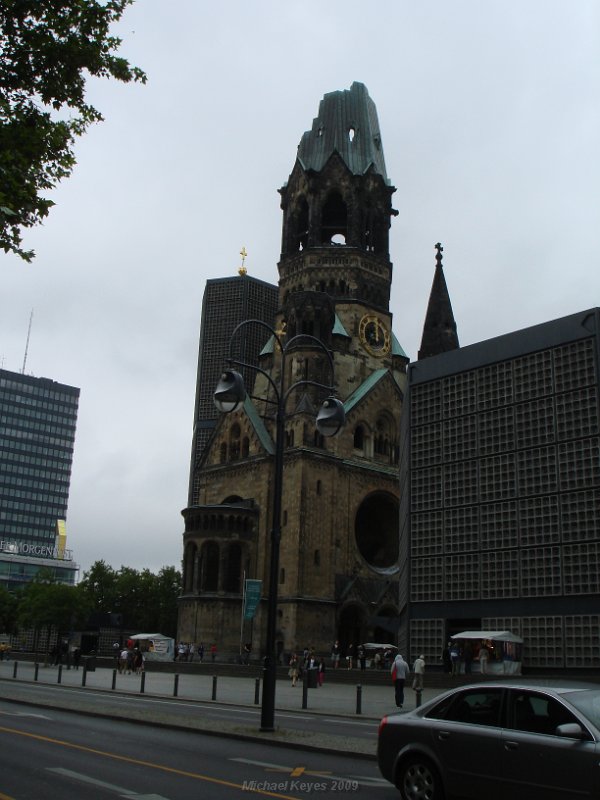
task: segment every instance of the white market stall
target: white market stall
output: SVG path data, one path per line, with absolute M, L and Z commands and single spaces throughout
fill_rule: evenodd
M 461 663 L 461 672 L 465 673 L 465 661 L 464 656 L 467 646 L 470 647 L 472 656 L 471 669 L 473 673 L 480 672 L 480 663 L 478 657 L 480 647 L 484 644 L 489 653 L 489 659 L 487 663 L 487 672 L 491 675 L 520 675 L 522 664 L 522 652 L 523 638 L 509 631 L 469 630 L 451 636 L 450 639 L 461 647 L 462 654 Z
M 140 633 L 129 637 L 145 656 L 147 660 L 164 661 L 168 660 L 172 661 L 174 657 L 174 639 L 163 635 L 159 633 Z

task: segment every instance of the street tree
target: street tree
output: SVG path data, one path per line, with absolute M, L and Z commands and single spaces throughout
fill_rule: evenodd
M 74 144 L 90 125 L 103 119 L 102 114 L 85 100 L 86 80 L 89 76 L 114 78 L 125 83 L 133 81 L 146 82 L 145 72 L 116 55 L 122 40 L 110 33 L 111 26 L 120 20 L 125 10 L 134 0 L 3 0 L 0 4 L 0 247 L 30 262 L 35 253 L 22 247 L 22 230 L 41 224 L 54 203 L 47 195 L 60 181 L 70 175 L 75 165 Z
M 53 634 L 58 645 L 61 634 L 66 634 L 81 627 L 87 621 L 91 608 L 89 600 L 80 587 L 56 583 L 41 570 L 33 581 L 24 588 L 19 602 L 18 619 L 20 627 L 33 629 L 35 633 L 34 649 L 37 649 L 37 640 L 41 632 L 46 631 L 46 650 L 48 654 Z
M 17 596 L 8 591 L 5 587 L 0 587 L 0 634 L 12 634 L 16 632 L 17 626 L 18 600 Z

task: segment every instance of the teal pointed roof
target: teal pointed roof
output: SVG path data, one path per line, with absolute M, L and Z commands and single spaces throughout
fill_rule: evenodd
M 347 414 L 361 401 L 376 384 L 388 374 L 388 369 L 384 368 L 380 368 L 372 373 L 346 400 L 344 403 L 344 409 Z
M 363 83 L 354 82 L 349 90 L 337 91 L 325 94 L 320 103 L 318 115 L 313 121 L 312 129 L 304 133 L 298 147 L 298 159 L 305 170 L 314 170 L 319 173 L 332 155 L 337 152 L 354 175 L 362 175 L 371 168 L 388 183 L 376 107 Z
M 250 397 L 247 395 L 243 405 L 244 410 L 250 421 L 264 449 L 272 456 L 275 452 L 275 446 L 273 440 L 267 430 L 262 419 L 259 415 Z
M 272 335 L 267 342 L 260 353 L 260 356 L 270 354 L 274 352 L 275 337 Z
M 335 320 L 332 332 L 332 334 L 337 335 L 341 335 L 346 337 L 351 338 L 345 329 L 342 323 L 337 314 L 335 316 Z
M 408 357 L 403 348 L 400 344 L 397 338 L 392 331 L 391 339 L 392 337 L 392 355 L 396 355 L 401 356 L 408 359 Z

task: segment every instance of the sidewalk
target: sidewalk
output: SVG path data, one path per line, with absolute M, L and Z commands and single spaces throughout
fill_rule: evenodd
M 209 701 L 213 699 L 214 676 L 208 672 L 201 674 L 179 674 L 177 678 L 173 673 L 146 672 L 144 680 L 144 694 L 174 697 L 175 685 L 177 680 L 177 698 L 186 700 Z M 313 713 L 339 714 L 355 716 L 357 711 L 357 684 L 326 682 L 321 688 L 308 690 L 307 710 Z M 238 677 L 216 676 L 216 702 L 238 705 L 255 705 L 256 681 L 254 677 Z M 384 715 L 395 711 L 393 684 L 390 679 L 389 686 L 361 684 L 361 717 L 379 719 Z M 277 679 L 276 688 L 276 708 L 282 710 L 302 711 L 302 683 L 293 688 L 290 681 Z M 86 674 L 86 687 L 112 691 L 113 670 L 100 667 Z M 116 673 L 115 692 L 140 694 L 143 676 Z M 61 685 L 82 687 L 83 668 L 69 670 L 63 665 L 61 672 Z M 38 684 L 58 684 L 58 667 L 40 665 L 38 669 Z M 21 681 L 34 682 L 34 663 L 23 661 L 18 663 L 15 684 Z M 13 679 L 15 661 L 0 661 L 0 678 Z M 405 692 L 406 700 L 403 711 L 416 708 L 416 694 L 408 683 Z M 422 703 L 445 690 L 439 687 L 427 688 L 422 693 Z
M 374 758 L 375 742 L 349 736 L 341 738 L 322 731 L 317 721 L 312 727 L 309 741 L 305 733 L 285 727 L 285 717 L 276 717 L 277 732 L 261 734 L 254 725 L 224 721 L 204 720 L 200 714 L 192 720 L 183 720 L 172 707 L 154 710 L 150 719 L 147 709 L 138 715 L 129 708 L 120 713 L 110 712 L 110 716 L 122 716 L 130 720 L 206 731 L 214 734 L 253 740 L 267 739 L 272 742 L 313 750 L 325 751 L 329 750 L 353 752 L 358 756 Z M 320 688 L 308 690 L 306 712 L 302 708 L 303 689 L 301 683 L 292 688 L 290 680 L 278 680 L 276 686 L 276 711 L 307 713 L 312 717 L 319 714 L 372 721 L 375 726 L 382 716 L 396 711 L 393 686 L 369 685 L 361 686 L 361 715 L 357 714 L 357 685 L 331 682 Z M 211 702 L 215 685 L 211 674 L 182 674 L 177 677 L 172 673 L 147 672 L 144 679 L 144 695 L 174 698 L 175 684 L 177 680 L 177 700 Z M 253 677 L 235 677 L 219 676 L 216 680 L 216 704 L 258 708 L 255 703 L 256 681 Z M 113 691 L 113 669 L 101 668 L 85 673 L 85 688 L 117 694 L 141 695 L 142 675 L 117 674 Z M 0 665 L 0 699 L 27 702 L 27 694 L 19 692 L 19 686 L 34 683 L 35 665 L 31 662 L 17 662 L 17 675 L 14 679 L 15 661 L 2 661 Z M 39 704 L 87 713 L 98 713 L 97 705 L 85 704 L 85 690 L 69 698 L 69 693 L 57 693 L 54 699 Z M 82 688 L 83 668 L 67 670 L 64 665 L 60 673 L 61 686 Z M 44 666 L 39 664 L 37 684 L 54 686 L 58 684 L 59 669 L 55 666 Z M 404 711 L 414 709 L 416 700 L 415 692 L 410 687 L 405 690 L 406 700 Z M 441 688 L 423 690 L 422 702 L 441 693 Z

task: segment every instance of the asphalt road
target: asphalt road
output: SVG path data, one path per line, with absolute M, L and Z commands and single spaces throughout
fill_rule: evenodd
M 323 795 L 339 798 L 373 798 L 385 800 L 398 797 L 396 790 L 380 778 L 376 763 L 341 753 L 305 752 L 273 746 L 269 741 L 243 742 L 189 730 L 169 730 L 53 709 L 34 708 L 0 700 L 0 799 L 5 800 L 70 800 L 80 797 L 102 800 L 123 797 L 139 800 L 218 800 L 249 797 L 302 798 Z
M 233 733 L 258 732 L 260 725 L 260 708 L 209 701 L 191 700 L 126 693 L 117 693 L 92 688 L 51 684 L 0 681 L 0 697 L 49 708 L 56 707 L 77 709 L 93 715 L 110 716 L 133 720 L 151 721 L 172 726 L 209 729 L 220 731 L 230 729 Z M 279 729 L 300 734 L 309 745 L 317 733 L 331 737 L 343 750 L 346 738 L 362 740 L 365 752 L 375 752 L 379 719 L 291 710 L 277 710 L 276 723 Z

